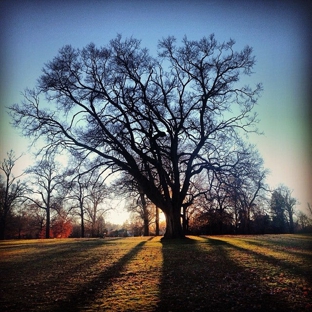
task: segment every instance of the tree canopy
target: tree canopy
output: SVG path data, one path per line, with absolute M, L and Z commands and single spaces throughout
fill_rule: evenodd
M 119 35 L 103 47 L 97 47 L 92 43 L 80 50 L 67 45 L 60 49 L 58 55 L 44 66 L 42 75 L 39 79 L 36 88 L 25 90 L 23 103 L 14 105 L 10 109 L 15 125 L 19 127 L 25 136 L 31 136 L 35 139 L 45 137 L 46 145 L 42 148 L 50 151 L 54 149 L 66 149 L 78 159 L 83 160 L 91 156 L 98 166 L 104 166 L 113 172 L 122 171 L 132 176 L 149 199 L 165 213 L 167 225 L 165 237 L 184 237 L 181 222 L 181 208 L 190 205 L 192 201 L 209 187 L 209 174 L 230 174 L 242 157 L 249 154 L 240 137 L 243 132 L 256 131 L 257 117 L 253 110 L 262 88 L 261 84 L 251 87 L 244 85 L 241 78 L 252 74 L 255 58 L 252 54 L 252 48 L 247 46 L 239 52 L 234 51 L 235 40 L 221 43 L 216 41 L 214 34 L 194 42 L 184 37 L 179 47 L 174 37 L 168 37 L 158 41 L 158 56 L 151 56 L 147 48 L 142 48 L 140 40 L 133 38 L 124 39 Z M 198 175 L 207 177 L 198 183 Z

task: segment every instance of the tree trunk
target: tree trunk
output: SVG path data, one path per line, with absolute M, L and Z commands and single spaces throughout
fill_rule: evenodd
M 49 239 L 50 237 L 50 218 L 51 200 L 51 180 L 48 181 L 47 190 L 47 194 L 46 211 L 46 239 Z
M 290 234 L 293 234 L 294 232 L 294 228 L 293 215 L 291 211 L 289 211 L 289 230 Z
M 144 220 L 144 236 L 149 236 L 149 222 L 148 218 L 145 217 Z
M 177 238 L 185 238 L 181 223 L 181 214 L 180 209 L 174 209 L 174 207 L 168 211 L 164 211 L 164 212 L 166 219 L 166 231 L 164 235 L 164 238 L 168 239 Z
M 5 217 L 1 217 L 3 218 L 0 218 L 0 240 L 4 240 L 5 238 L 5 234 L 6 222 Z
M 149 236 L 149 216 L 148 212 L 147 205 L 145 198 L 145 194 L 142 192 L 140 192 L 140 196 L 142 205 L 143 213 L 144 231 L 144 236 Z
M 46 213 L 47 211 L 46 216 L 46 239 L 49 239 L 50 237 L 50 209 L 49 204 L 46 209 Z
M 247 225 L 246 223 L 247 227 L 247 234 L 251 234 L 250 221 L 251 208 L 249 205 L 247 208 Z
M 187 220 L 186 211 L 186 207 L 183 207 L 182 221 L 183 233 L 186 233 L 187 229 Z
M 80 209 L 81 225 L 81 238 L 84 238 L 85 236 L 85 232 L 84 221 L 84 217 L 83 206 L 80 202 Z
M 85 232 L 84 221 L 84 217 L 82 214 L 81 219 L 81 238 L 84 238 L 85 236 Z
M 222 207 L 218 210 L 219 216 L 218 215 L 219 230 L 219 234 L 223 235 L 221 234 L 223 234 L 223 229 L 224 231 L 223 226 L 224 215 L 223 213 L 224 209 Z
M 159 236 L 159 209 L 156 205 L 155 207 L 156 209 L 156 219 L 155 221 L 156 225 L 155 223 L 156 228 L 155 233 L 156 231 L 155 235 L 158 236 Z

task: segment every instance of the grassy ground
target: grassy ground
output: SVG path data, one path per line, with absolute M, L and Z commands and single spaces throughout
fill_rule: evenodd
M 185 240 L 161 241 L 160 237 L 151 237 L 110 239 L 80 239 L 9 241 L 0 242 L 0 311 L 164 311 L 312 311 L 312 235 L 265 235 L 263 236 L 225 236 L 199 237 L 191 236 Z

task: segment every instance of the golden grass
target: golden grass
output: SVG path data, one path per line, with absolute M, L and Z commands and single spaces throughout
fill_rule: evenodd
M 191 236 L 185 240 L 161 241 L 160 237 L 121 238 L 115 239 L 65 239 L 8 241 L 0 242 L 0 304 L 2 311 L 205 311 L 209 310 L 222 311 L 310 311 L 312 307 L 312 235 L 265 235 L 263 236 L 207 236 L 201 237 Z
M 113 279 L 110 286 L 102 292 L 97 299 L 92 305 L 91 310 L 103 310 L 107 311 L 111 310 L 118 311 L 153 311 L 156 309 L 160 299 L 160 288 L 163 260 L 160 239 L 159 237 L 147 241 L 133 258 L 131 261 L 126 264 L 120 272 L 119 276 Z
M 263 236 L 225 236 L 206 238 L 216 240 L 224 243 L 223 248 L 228 260 L 232 261 L 236 266 L 240 267 L 242 272 L 250 272 L 254 278 L 258 283 L 252 283 L 250 287 L 258 288 L 259 292 L 266 293 L 272 295 L 281 294 L 285 303 L 290 307 L 296 302 L 306 302 L 305 308 L 312 308 L 310 297 L 312 293 L 312 243 L 310 235 L 265 235 Z

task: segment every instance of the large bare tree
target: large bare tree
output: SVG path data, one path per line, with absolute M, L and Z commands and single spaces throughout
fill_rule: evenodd
M 139 40 L 132 38 L 123 40 L 119 35 L 106 46 L 97 48 L 93 43 L 82 49 L 76 49 L 68 45 L 62 48 L 54 59 L 45 65 L 41 76 L 35 89 L 25 91 L 25 97 L 23 103 L 12 106 L 11 111 L 15 125 L 21 128 L 24 135 L 36 138 L 45 137 L 48 148 L 57 147 L 65 148 L 82 159 L 88 155 L 98 158 L 99 163 L 115 171 L 125 171 L 135 179 L 148 198 L 164 212 L 167 224 L 165 237 L 172 238 L 185 236 L 181 225 L 181 207 L 187 204 L 190 186 L 197 175 L 204 172 L 226 170 L 234 166 L 235 140 L 243 131 L 255 131 L 256 114 L 252 112 L 261 88 L 260 83 L 252 88 L 243 84 L 240 77 L 251 75 L 255 60 L 251 48 L 247 46 L 239 52 L 234 51 L 234 41 L 219 43 L 213 35 L 194 42 L 184 37 L 181 46 L 177 46 L 175 37 L 168 37 L 159 41 L 157 57 L 151 57 L 147 49 L 142 48 Z

